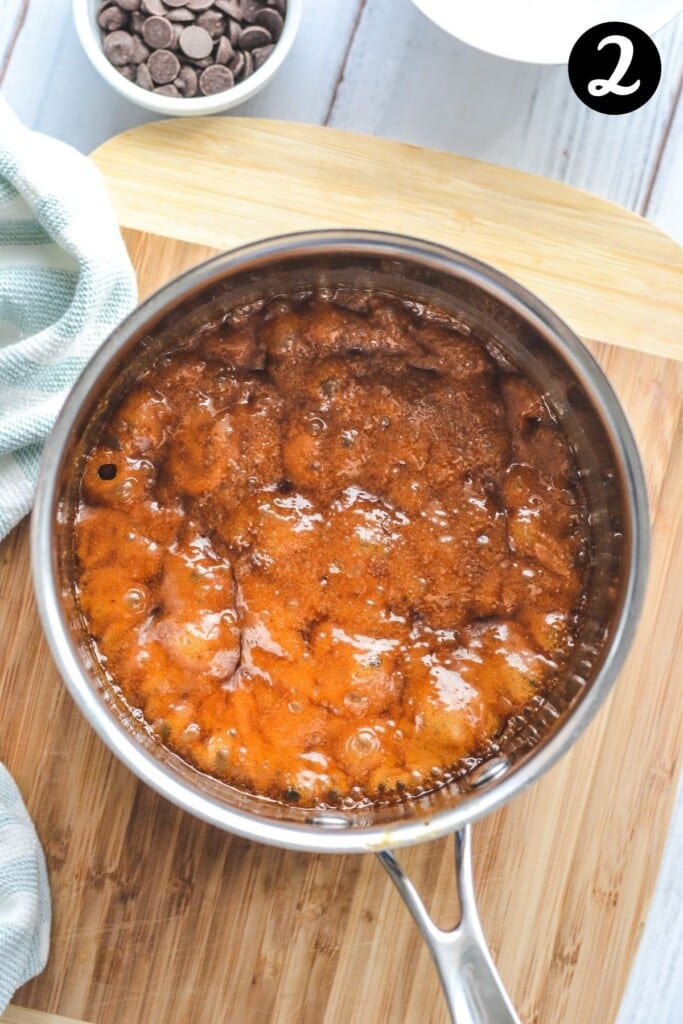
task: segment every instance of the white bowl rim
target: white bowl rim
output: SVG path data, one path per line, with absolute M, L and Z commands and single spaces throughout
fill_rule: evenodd
M 303 0 L 288 0 L 287 11 L 283 32 L 268 60 L 248 78 L 229 89 L 212 95 L 188 98 L 169 97 L 148 91 L 128 80 L 109 63 L 103 51 L 95 18 L 99 0 L 73 0 L 72 8 L 77 35 L 90 62 L 108 84 L 132 103 L 158 114 L 174 116 L 193 116 L 211 114 L 226 110 L 245 102 L 261 90 L 272 78 L 288 55 L 299 28 L 303 11 Z
M 492 37 L 490 31 L 491 13 L 485 4 L 463 4 L 445 0 L 412 0 L 413 4 L 431 21 L 451 36 L 482 52 L 518 62 L 542 65 L 566 65 L 571 47 L 566 40 L 567 25 L 560 18 L 555 22 L 556 32 L 552 38 L 541 40 L 529 30 L 529 19 L 534 12 L 521 5 L 517 15 L 518 31 Z M 621 6 L 622 14 L 614 10 L 596 11 L 587 15 L 586 27 L 605 21 L 625 21 L 635 24 L 651 35 L 672 21 L 683 9 L 682 0 L 629 0 L 627 7 Z M 513 8 L 513 0 L 508 0 L 508 7 Z M 555 10 L 554 17 L 562 13 Z M 614 0 L 615 10 L 618 3 Z

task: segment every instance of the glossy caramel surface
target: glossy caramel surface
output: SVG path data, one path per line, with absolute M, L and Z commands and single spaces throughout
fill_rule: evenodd
M 343 293 L 282 298 L 228 316 L 151 362 L 102 425 L 98 441 L 85 458 L 74 526 L 78 600 L 84 623 L 108 677 L 164 744 L 203 771 L 254 793 L 311 807 L 397 799 L 434 788 L 490 749 L 507 721 L 550 685 L 573 646 L 589 558 L 586 515 L 569 445 L 537 392 L 523 376 L 501 369 L 482 343 L 435 312 L 409 307 L 388 296 Z

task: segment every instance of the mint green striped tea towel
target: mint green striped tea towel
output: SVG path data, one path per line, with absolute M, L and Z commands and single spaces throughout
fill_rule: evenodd
M 51 916 L 50 896 L 44 856 L 33 825 L 17 788 L 5 767 L 0 762 L 0 1014 L 4 1011 L 16 989 L 43 969 L 48 956 Z
M 103 181 L 95 165 L 71 147 L 25 128 L 0 96 L 0 540 L 31 508 L 42 446 L 75 379 L 100 344 L 136 303 L 136 282 Z

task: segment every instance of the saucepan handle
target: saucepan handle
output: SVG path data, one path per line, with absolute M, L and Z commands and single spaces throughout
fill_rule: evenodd
M 521 1024 L 502 984 L 487 946 L 477 912 L 473 881 L 471 849 L 471 830 L 468 826 L 455 834 L 455 868 L 461 915 L 458 925 L 451 930 L 445 931 L 437 927 L 430 917 L 413 884 L 403 870 L 393 853 L 387 851 L 379 852 L 378 856 L 411 912 L 426 941 L 437 967 L 452 1019 L 455 1024 Z

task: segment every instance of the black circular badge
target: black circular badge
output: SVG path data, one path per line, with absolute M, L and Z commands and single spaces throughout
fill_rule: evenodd
M 599 24 L 584 32 L 573 46 L 568 63 L 568 73 L 572 88 L 581 101 L 596 112 L 615 115 L 629 113 L 641 107 L 654 95 L 661 78 L 661 59 L 655 43 L 644 31 L 629 23 L 609 21 Z

